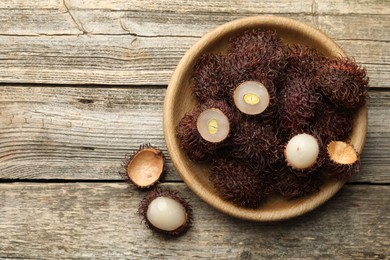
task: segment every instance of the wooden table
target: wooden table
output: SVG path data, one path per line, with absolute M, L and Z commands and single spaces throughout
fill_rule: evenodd
M 155 1 L 75 0 L 1 0 L 0 5 L 0 244 L 0 258 L 100 258 L 104 259 L 127 258 L 187 259 L 191 257 L 228 259 L 291 258 L 358 258 L 381 259 L 390 257 L 390 84 L 390 2 L 363 0 L 358 1 L 344 0 L 317 1 L 287 0 L 252 1 L 160 0 Z M 195 226 L 185 235 L 175 240 L 161 238 L 147 229 L 136 215 L 137 205 L 146 194 L 121 181 L 118 172 L 125 154 L 133 152 L 141 143 L 150 143 L 161 148 L 167 156 L 162 127 L 162 110 L 165 91 L 172 72 L 183 54 L 204 34 L 219 25 L 237 18 L 262 14 L 279 15 L 296 19 L 313 25 L 332 37 L 348 54 L 367 67 L 371 84 L 369 107 L 369 125 L 366 144 L 362 158 L 362 172 L 347 184 L 338 194 L 324 205 L 309 214 L 288 221 L 272 223 L 254 223 L 231 218 L 216 211 L 193 194 L 182 181 L 168 158 L 168 171 L 161 184 L 179 190 L 188 198 L 194 209 Z

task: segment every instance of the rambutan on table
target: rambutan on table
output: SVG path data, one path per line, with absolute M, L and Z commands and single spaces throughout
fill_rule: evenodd
M 296 258 L 382 259 L 390 257 L 390 42 L 390 3 L 386 1 L 351 1 L 347 0 L 313 1 L 290 0 L 286 1 L 207 1 L 201 0 L 175 1 L 56 0 L 46 1 L 0 0 L 0 258 L 45 259 L 55 258 L 120 259 L 188 259 L 192 258 L 245 259 Z M 307 23 L 321 30 L 332 38 L 351 56 L 366 67 L 370 78 L 369 125 L 360 174 L 351 180 L 334 198 L 309 214 L 283 222 L 257 223 L 235 219 L 217 212 L 194 195 L 181 180 L 168 157 L 168 171 L 160 185 L 179 190 L 188 198 L 194 209 L 194 227 L 185 235 L 173 240 L 159 237 L 144 226 L 136 215 L 137 206 L 146 193 L 123 182 L 118 175 L 125 154 L 133 152 L 140 144 L 149 143 L 161 148 L 167 156 L 162 127 L 162 108 L 165 91 L 172 72 L 183 54 L 204 34 L 219 25 L 237 18 L 263 14 L 290 17 Z

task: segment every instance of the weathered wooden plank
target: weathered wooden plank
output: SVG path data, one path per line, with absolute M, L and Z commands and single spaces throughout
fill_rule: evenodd
M 163 100 L 165 92 L 165 88 L 149 88 L 139 87 L 119 88 L 39 87 L 0 86 L 0 179 L 93 179 L 118 180 L 117 172 L 121 170 L 120 166 L 125 154 L 133 152 L 141 143 L 151 143 L 160 148 L 167 154 L 163 136 L 162 121 Z M 388 112 L 390 107 L 390 93 L 386 91 L 372 91 L 369 108 L 369 125 L 366 145 L 363 155 L 363 165 L 361 174 L 352 181 L 361 182 L 389 183 L 388 169 L 390 165 L 390 116 Z M 168 174 L 166 180 L 180 180 L 168 157 Z
M 373 86 L 388 86 L 389 60 L 390 27 L 390 11 L 386 3 L 382 1 L 371 3 L 367 1 L 334 1 L 330 3 L 292 0 L 288 2 L 270 1 L 266 4 L 247 0 L 245 4 L 233 2 L 228 4 L 218 1 L 188 1 L 184 5 L 179 1 L 107 1 L 109 2 L 59 0 L 49 2 L 40 0 L 29 3 L 21 1 L 1 1 L 0 6 L 0 58 L 2 62 L 0 66 L 0 82 L 31 83 L 94 84 L 167 84 L 173 70 L 185 51 L 204 34 L 217 26 L 234 19 L 252 15 L 265 14 L 281 15 L 300 20 L 319 28 L 337 41 L 350 40 L 348 45 L 343 42 L 349 54 L 356 57 L 359 62 L 366 64 L 370 72 Z M 378 48 L 364 48 L 373 43 Z M 361 52 L 365 52 L 364 59 L 359 56 Z
M 124 85 L 135 84 L 156 85 L 167 84 L 178 62 L 184 54 L 198 39 L 190 37 L 140 37 L 129 35 L 83 35 L 79 36 L 44 36 L 36 37 L 0 36 L 0 82 L 31 83 L 42 83 L 113 84 Z M 366 66 L 371 80 L 371 87 L 389 87 L 390 66 L 388 49 L 390 42 L 344 41 L 339 42 L 349 55 L 355 57 L 358 62 Z
M 255 223 L 231 218 L 216 211 L 201 201 L 183 184 L 170 184 L 165 186 L 181 191 L 184 196 L 188 198 L 193 208 L 194 216 L 194 226 L 184 236 L 171 240 L 155 235 L 142 224 L 136 214 L 137 206 L 145 193 L 129 188 L 126 184 L 82 183 L 49 184 L 12 183 L 14 184 L 0 184 L 0 258 L 37 258 L 42 259 L 61 258 L 116 259 L 120 258 L 185 259 L 197 258 L 208 259 L 272 259 L 277 258 L 300 259 L 314 258 L 325 259 L 382 259 L 390 256 L 390 206 L 390 186 L 348 185 L 326 204 L 304 216 L 284 222 L 272 223 Z

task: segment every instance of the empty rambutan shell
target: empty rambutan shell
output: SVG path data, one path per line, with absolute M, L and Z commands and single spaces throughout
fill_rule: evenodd
M 192 210 L 188 202 L 180 196 L 179 192 L 167 189 L 157 188 L 153 190 L 143 199 L 139 205 L 137 213 L 143 220 L 150 229 L 164 235 L 171 236 L 177 236 L 186 232 L 192 226 Z
M 230 201 L 236 205 L 241 207 L 252 208 L 257 208 L 268 196 L 270 192 L 270 185 L 261 171 L 243 161 L 238 161 L 224 158 L 215 161 L 210 174 L 210 179 L 215 188 L 223 199 Z
M 158 149 L 154 147 L 149 144 L 145 144 L 140 146 L 138 150 L 131 155 L 126 158 L 123 166 L 126 172 L 120 173 L 122 177 L 126 180 L 131 181 L 135 185 L 140 188 L 148 188 L 154 185 L 161 177 L 164 170 L 165 157 L 162 152 Z
M 331 141 L 327 146 L 327 155 L 328 155 L 326 164 L 326 168 L 329 175 L 335 178 L 345 180 L 350 178 L 359 172 L 360 165 L 360 157 L 352 145 L 342 141 Z
M 218 100 L 222 100 L 226 98 L 228 93 L 225 81 L 227 77 L 226 74 L 226 64 L 225 57 L 223 56 L 211 53 L 206 53 L 201 56 L 198 60 L 194 67 L 193 72 L 194 95 L 201 101 L 206 101 L 210 99 Z
M 368 78 L 366 75 L 366 70 L 358 65 L 355 61 L 349 58 L 336 58 L 338 59 L 329 60 L 325 63 L 318 72 L 318 78 L 320 83 L 320 89 L 322 92 L 335 106 L 349 109 L 353 108 L 357 108 L 363 105 L 366 101 L 368 97 Z

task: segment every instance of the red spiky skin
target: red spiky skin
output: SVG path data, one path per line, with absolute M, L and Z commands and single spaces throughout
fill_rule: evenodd
M 311 126 L 311 122 L 315 115 L 315 108 L 321 104 L 322 100 L 322 96 L 312 89 L 312 81 L 306 78 L 296 77 L 285 82 L 285 85 L 281 91 L 279 97 L 279 106 L 280 128 L 288 134 L 291 133 L 304 132 L 308 131 Z
M 325 145 L 332 141 L 337 140 L 344 140 L 348 138 L 352 131 L 353 125 L 354 116 L 354 112 L 350 110 L 336 108 L 336 107 L 328 102 L 323 102 L 323 105 L 318 107 L 316 110 L 316 115 L 314 119 L 311 124 L 313 129 L 319 133 Z
M 274 31 L 267 31 L 256 29 L 246 31 L 242 34 L 236 36 L 231 39 L 228 51 L 228 58 L 229 64 L 232 70 L 233 78 L 234 78 L 240 75 L 247 75 L 252 78 L 265 78 L 273 80 L 279 75 L 279 73 L 285 64 L 285 58 L 284 45 L 279 35 Z
M 156 188 L 149 192 L 145 198 L 139 203 L 137 214 L 141 217 L 143 222 L 152 230 L 157 232 L 162 235 L 170 237 L 176 237 L 183 234 L 188 231 L 188 229 L 192 226 L 193 218 L 192 209 L 188 202 L 182 197 L 178 191 L 174 191 L 166 188 L 160 188 L 156 187 Z M 172 199 L 178 202 L 182 205 L 185 210 L 186 216 L 186 222 L 182 226 L 177 229 L 172 231 L 168 231 L 162 230 L 154 226 L 147 218 L 147 211 L 149 206 L 152 201 L 159 197 L 167 197 Z
M 366 70 L 358 65 L 355 61 L 349 58 L 338 58 L 327 61 L 318 72 L 318 76 L 320 84 L 320 91 L 337 107 L 346 108 L 348 109 L 357 108 L 363 105 L 366 101 L 368 97 L 368 83 L 369 79 L 366 75 Z
M 226 73 L 227 69 L 226 58 L 223 56 L 211 53 L 204 53 L 199 59 L 195 65 L 193 71 L 193 75 L 194 93 L 197 98 L 202 102 L 212 99 L 213 100 L 221 100 L 226 99 L 228 92 L 225 81 L 227 77 Z
M 256 208 L 270 195 L 271 187 L 266 178 L 261 171 L 242 161 L 237 161 L 229 159 L 222 159 L 220 160 L 216 160 L 210 175 L 210 179 L 216 189 L 223 199 L 230 201 L 236 205 L 241 207 L 252 208 Z
M 262 169 L 271 164 L 278 159 L 278 151 L 277 149 L 280 141 L 275 134 L 272 127 L 263 123 L 250 118 L 245 118 L 236 123 L 235 129 L 236 130 L 232 138 L 230 152 L 231 156 L 237 159 L 247 161 L 247 162 L 258 166 Z
M 340 164 L 330 160 L 327 162 L 325 167 L 327 172 L 330 177 L 335 178 L 341 180 L 347 180 L 351 178 L 357 174 L 359 172 L 360 168 L 360 157 L 355 163 L 349 164 Z
M 194 161 L 211 161 L 213 156 L 217 156 L 218 150 L 224 146 L 227 142 L 229 138 L 230 134 L 225 140 L 219 143 L 213 143 L 209 142 L 202 138 L 197 128 L 197 119 L 200 113 L 208 109 L 212 108 L 216 108 L 220 110 L 227 116 L 230 122 L 232 122 L 234 117 L 234 112 L 230 108 L 228 104 L 224 101 L 209 100 L 199 105 L 191 112 L 186 113 L 180 122 L 176 130 L 176 135 L 180 138 L 181 142 L 181 147 L 186 151 L 189 158 Z
M 299 176 L 295 173 L 291 171 L 291 169 L 280 164 L 281 165 L 278 170 L 275 174 L 274 188 L 276 192 L 277 192 L 284 197 L 291 199 L 305 196 L 319 191 L 320 187 L 323 183 L 323 177 L 319 171 L 314 172 L 307 176 Z

